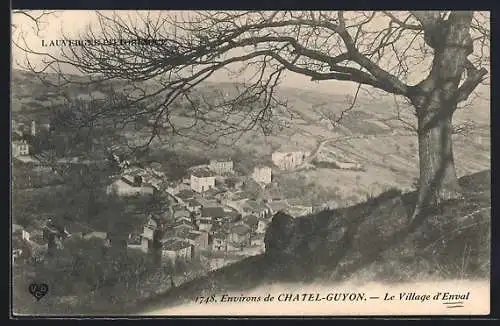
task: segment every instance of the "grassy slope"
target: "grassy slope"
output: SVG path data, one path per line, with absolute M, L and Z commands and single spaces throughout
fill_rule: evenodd
M 162 308 L 188 301 L 198 295 L 228 291 L 247 291 L 256 287 L 277 282 L 339 281 L 350 279 L 365 281 L 407 281 L 455 278 L 488 278 L 490 265 L 490 170 L 459 179 L 465 190 L 465 200 L 444 203 L 439 212 L 430 213 L 425 220 L 411 230 L 407 229 L 405 220 L 415 201 L 415 193 L 400 194 L 391 191 L 360 204 L 343 209 L 321 213 L 314 216 L 295 219 L 293 233 L 286 246 L 289 252 L 288 256 L 266 254 L 249 258 L 215 272 L 204 278 L 187 283 L 161 296 L 139 304 L 133 313 Z

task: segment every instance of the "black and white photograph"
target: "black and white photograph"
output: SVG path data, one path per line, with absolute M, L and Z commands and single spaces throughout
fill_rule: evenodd
M 331 11 L 62 10 L 11 10 L 11 143 L 10 154 L 11 180 L 11 316 L 267 316 L 486 315 L 490 313 L 491 205 L 490 96 L 490 13 L 486 11 Z

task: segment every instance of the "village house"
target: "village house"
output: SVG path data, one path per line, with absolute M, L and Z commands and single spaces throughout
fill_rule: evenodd
M 236 210 L 242 214 L 244 213 L 243 211 L 243 207 L 247 201 L 248 201 L 250 196 L 247 192 L 240 190 L 238 191 L 232 192 L 228 193 L 228 194 L 225 199 L 222 200 L 221 203 Z
M 222 219 L 227 216 L 227 213 L 222 207 L 219 206 L 215 207 L 203 207 L 201 211 L 200 216 L 202 218 L 208 218 L 216 220 L 217 219 Z
M 228 249 L 227 238 L 229 237 L 223 232 L 217 232 L 213 234 L 212 239 L 212 251 L 216 252 L 220 252 L 222 251 L 226 252 Z
M 141 235 L 141 236 L 149 241 L 153 241 L 154 237 L 154 232 L 157 230 L 158 226 L 157 220 L 156 222 L 151 216 L 143 227 L 143 231 Z
M 130 249 L 135 249 L 140 250 L 145 253 L 147 253 L 149 249 L 149 243 L 148 239 L 147 239 L 140 234 L 136 233 L 131 233 L 127 241 L 127 248 Z
M 266 185 L 272 182 L 272 170 L 270 167 L 264 166 L 257 166 L 256 168 L 255 166 L 253 173 L 252 172 L 252 177 L 257 183 Z
M 20 136 L 16 133 L 15 132 L 12 136 L 12 157 L 27 156 L 30 154 L 30 151 L 28 142 L 24 138 Z
M 14 125 L 16 125 L 16 128 L 12 130 L 15 132 L 19 135 L 23 136 L 23 135 L 27 134 L 26 125 L 24 122 L 18 122 Z
M 200 231 L 192 230 L 183 235 L 186 240 L 191 241 L 193 245 L 195 245 L 201 249 L 204 250 L 208 248 L 209 243 L 209 237 L 208 233 Z
M 265 203 L 261 203 L 251 200 L 249 200 L 244 203 L 242 207 L 244 212 L 244 215 L 257 215 L 255 216 L 260 217 L 264 218 L 270 215 L 271 215 L 271 210 Z
M 201 169 L 192 172 L 191 175 L 190 185 L 192 190 L 198 193 L 202 193 L 210 189 L 215 187 L 215 175 L 210 171 L 205 169 Z
M 203 218 L 209 218 L 213 222 L 224 223 L 236 221 L 241 218 L 241 214 L 235 210 L 229 207 L 224 207 L 217 206 L 213 207 L 205 207 L 201 210 L 200 217 Z
M 233 246 L 241 248 L 245 247 L 250 245 L 251 237 L 251 229 L 247 225 L 240 223 L 231 226 L 230 228 L 229 239 Z
M 277 151 L 272 154 L 272 160 L 274 164 L 278 167 L 283 170 L 287 170 L 292 169 L 304 163 L 306 159 L 310 154 L 309 152 L 299 151 L 283 152 Z
M 261 246 L 263 249 L 265 246 L 264 240 L 265 236 L 262 232 L 251 237 L 251 241 L 250 245 L 253 246 Z
M 198 230 L 201 231 L 206 232 L 210 232 L 213 226 L 213 222 L 211 218 L 199 218 L 196 222 L 196 223 L 198 226 Z
M 189 188 L 191 180 L 190 174 L 189 176 L 184 176 L 182 179 L 181 184 L 184 186 L 188 186 Z
M 266 231 L 269 221 L 268 219 L 262 218 L 258 218 L 258 222 L 256 231 L 254 231 L 258 234 L 264 234 Z
M 182 235 L 182 240 L 189 242 L 192 246 L 191 251 L 192 249 L 192 257 L 197 259 L 199 258 L 202 251 L 207 249 L 208 247 L 208 240 L 209 236 L 208 233 L 199 231 L 190 231 Z
M 29 242 L 30 240 L 30 234 L 25 228 L 20 225 L 16 224 L 13 224 L 12 226 L 12 230 L 13 236 L 18 236 L 23 240 Z
M 182 259 L 186 261 L 191 261 L 193 257 L 192 245 L 188 241 L 172 238 L 174 239 L 169 239 L 162 241 L 162 247 L 161 251 L 162 257 L 170 259 L 174 264 L 178 259 Z
M 181 222 L 177 222 L 172 225 L 171 229 L 175 231 L 176 234 L 182 234 L 190 231 L 195 230 L 195 226 L 191 223 Z
M 234 165 L 232 160 L 230 159 L 226 159 L 228 160 L 210 160 L 208 168 L 219 175 L 221 175 L 230 173 L 234 173 L 233 172 Z
M 296 210 L 297 211 L 302 211 L 304 216 L 305 215 L 312 214 L 313 212 L 313 206 L 305 204 L 305 203 L 302 199 L 298 198 L 290 198 L 292 199 L 288 199 L 287 201 L 291 208 Z

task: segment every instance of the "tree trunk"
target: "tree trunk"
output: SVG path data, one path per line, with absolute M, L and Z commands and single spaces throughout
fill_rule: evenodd
M 452 113 L 441 115 L 439 113 L 430 117 L 428 115 L 419 119 L 419 133 L 418 137 L 419 149 L 419 162 L 420 168 L 419 189 L 417 205 L 412 220 L 428 208 L 435 207 L 444 201 L 460 197 L 460 187 L 458 181 L 453 157 L 452 136 Z M 445 112 L 454 112 L 451 110 L 442 110 Z
M 429 75 L 421 82 L 412 89 L 411 102 L 415 106 L 418 124 L 419 158 L 420 170 L 419 191 L 417 204 L 413 215 L 410 220 L 413 221 L 429 208 L 438 206 L 442 201 L 459 197 L 460 191 L 453 158 L 452 141 L 452 117 L 460 99 L 459 88 L 461 77 L 467 64 L 467 58 L 473 49 L 473 42 L 469 31 L 472 18 L 472 12 L 458 11 L 450 13 L 448 20 L 436 19 L 430 16 L 424 17 L 424 40 L 434 51 L 434 57 Z

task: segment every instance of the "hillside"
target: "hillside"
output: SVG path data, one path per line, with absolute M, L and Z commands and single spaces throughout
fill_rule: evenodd
M 490 241 L 491 177 L 489 170 L 459 179 L 465 191 L 465 200 L 445 202 L 437 212 L 431 213 L 411 229 L 407 228 L 406 219 L 415 202 L 415 193 L 401 193 L 394 189 L 358 205 L 295 219 L 279 215 L 275 216 L 266 234 L 266 254 L 249 258 L 214 272 L 203 278 L 182 285 L 160 296 L 136 305 L 133 311 L 125 309 L 130 314 L 143 313 L 191 302 L 196 296 L 230 292 L 244 293 L 256 288 L 266 288 L 279 283 L 296 284 L 339 282 L 349 280 L 360 282 L 410 282 L 455 279 L 488 279 L 490 274 Z
M 330 120 L 324 117 L 325 113 L 339 114 L 351 104 L 341 95 L 307 91 L 293 88 L 281 87 L 278 92 L 279 97 L 288 100 L 288 110 L 275 111 L 275 119 L 286 121 L 288 127 L 277 129 L 271 136 L 264 136 L 260 130 L 251 130 L 241 135 L 235 144 L 226 139 L 220 139 L 219 145 L 207 151 L 206 145 L 173 134 L 153 142 L 151 156 L 156 157 L 165 157 L 165 152 L 172 151 L 202 158 L 209 156 L 227 156 L 240 157 L 243 152 L 249 166 L 258 162 L 269 162 L 272 152 L 286 146 L 293 146 L 311 151 L 315 150 L 320 142 L 332 139 L 322 149 L 320 155 L 335 156 L 345 161 L 360 163 L 365 167 L 365 171 L 347 171 L 323 168 L 316 168 L 297 172 L 295 176 L 303 176 L 307 182 L 323 187 L 332 193 L 342 184 L 341 191 L 335 194 L 345 201 L 358 202 L 368 195 L 376 195 L 389 188 L 411 189 L 418 172 L 418 158 L 416 135 L 405 129 L 405 125 L 395 118 L 397 109 L 391 96 L 371 97 L 362 94 L 352 110 L 347 113 L 338 125 L 333 128 Z M 454 135 L 454 149 L 458 175 L 462 176 L 487 169 L 490 165 L 490 136 L 489 105 L 479 101 L 473 108 L 457 111 L 454 122 L 458 124 L 472 119 L 476 126 L 468 135 Z M 47 119 L 55 102 L 60 104 L 63 99 L 55 95 L 55 90 L 43 84 L 28 72 L 14 70 L 12 74 L 12 118 L 28 121 L 32 119 Z M 203 93 L 215 90 L 228 96 L 234 91 L 234 84 L 210 82 L 197 92 Z M 130 128 L 121 133 L 131 143 L 145 143 L 150 135 L 148 130 L 141 131 Z M 405 121 L 414 122 L 411 110 L 402 108 L 401 113 Z M 88 93 L 88 87 L 73 87 L 69 90 L 75 95 Z M 175 116 L 179 124 L 189 124 L 187 117 Z M 124 82 L 114 82 L 114 87 L 124 88 Z M 99 92 L 98 88 L 89 90 L 93 92 Z

